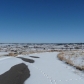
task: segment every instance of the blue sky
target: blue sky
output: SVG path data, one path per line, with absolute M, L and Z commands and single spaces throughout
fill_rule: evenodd
M 84 42 L 84 0 L 0 0 L 0 42 L 4 42 L 4 43 L 8 42 L 9 43 L 13 42 L 28 43 L 63 43 Z

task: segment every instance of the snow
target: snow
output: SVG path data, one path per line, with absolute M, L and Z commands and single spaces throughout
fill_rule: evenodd
M 74 65 L 78 66 L 82 66 L 80 67 L 84 66 L 84 57 L 75 57 L 77 58 L 72 61 L 74 61 Z
M 1 59 L 0 57 L 0 74 L 2 74 L 9 70 L 11 67 L 17 64 L 19 64 L 23 62 L 21 61 L 23 60 L 12 57 L 4 57 Z
M 71 52 L 67 52 L 64 56 L 65 58 L 71 60 L 72 61 L 74 66 L 80 66 L 80 67 L 84 66 L 84 53 L 80 52 L 74 52 L 72 56 L 71 54 L 73 53 Z
M 30 77 L 28 80 L 26 80 L 24 84 L 34 84 L 32 83 L 37 84 L 81 84 L 79 83 L 84 84 L 84 82 L 83 78 L 82 78 L 78 75 L 73 72 L 74 70 L 73 68 L 71 69 L 69 69 L 70 67 L 62 62 L 58 60 L 57 55 L 59 53 L 55 52 L 47 52 L 43 53 L 36 53 L 24 56 L 22 57 L 26 58 L 30 58 L 35 60 L 35 63 L 30 63 L 22 61 L 21 59 L 13 57 L 8 58 L 0 60 L 0 74 L 4 73 L 5 72 L 11 68 L 11 66 L 24 62 L 23 63 L 27 64 L 30 71 L 31 76 Z M 41 58 L 32 58 L 28 56 L 37 56 Z M 21 57 L 23 56 L 18 56 Z M 73 71 L 71 70 L 73 69 Z
M 0 56 L 5 55 L 9 54 L 7 53 L 9 52 L 0 52 Z
M 72 73 L 72 71 L 69 71 L 71 70 L 65 68 L 65 64 L 64 64 L 60 61 L 58 60 L 56 56 L 58 54 L 56 53 L 43 53 L 39 54 L 35 54 L 32 56 L 39 56 L 40 58 L 35 60 L 37 61 L 33 64 L 31 64 L 35 67 L 36 67 L 45 73 L 50 79 L 51 80 L 54 82 L 51 84 L 55 84 L 54 80 L 55 80 L 59 83 L 57 84 L 67 84 L 67 80 L 68 82 L 68 84 L 75 84 L 73 83 L 78 84 L 79 84 L 80 81 L 80 77 L 76 74 Z M 81 80 L 83 83 L 80 84 L 83 84 L 84 83 L 83 81 L 81 78 Z M 79 81 L 76 81 L 77 80 Z

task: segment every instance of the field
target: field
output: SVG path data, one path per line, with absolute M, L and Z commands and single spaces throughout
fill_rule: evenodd
M 84 71 L 83 73 L 84 67 L 84 55 L 83 48 L 84 46 L 80 44 L 46 44 L 19 44 L 15 43 L 17 44 L 0 44 L 0 84 L 34 84 L 32 83 L 39 84 L 73 84 L 84 84 Z
M 62 61 L 63 61 L 68 64 L 74 67 L 77 67 L 75 68 L 83 71 L 84 69 L 84 52 L 80 51 L 68 51 L 66 52 L 59 53 L 57 57 Z
M 59 53 L 60 52 L 45 52 L 43 53 L 36 53 L 23 56 L 11 57 L 2 57 L 0 60 L 0 78 L 1 84 L 8 84 L 6 83 L 9 82 L 9 79 L 7 79 L 8 78 L 11 77 L 12 82 L 13 81 L 17 81 L 15 82 L 10 84 L 23 84 L 23 83 L 20 82 L 20 83 L 16 80 L 18 79 L 16 78 L 12 78 L 14 77 L 12 76 L 13 75 L 16 76 L 17 78 L 17 74 L 18 74 L 19 78 L 19 80 L 23 78 L 20 78 L 21 77 L 25 74 L 25 69 L 22 73 L 21 71 L 22 71 L 21 69 L 17 69 L 18 71 L 19 72 L 15 75 L 13 73 L 14 73 L 13 71 L 15 70 L 12 70 L 12 72 L 11 69 L 11 67 L 16 67 L 17 64 L 18 67 L 23 66 L 21 65 L 23 62 L 24 66 L 23 67 L 27 66 L 27 68 L 28 68 L 26 72 L 29 74 L 31 74 L 26 76 L 27 78 L 24 79 L 24 84 L 33 84 L 33 83 L 38 84 L 68 84 L 66 83 L 71 84 L 84 84 L 84 83 L 83 79 L 84 80 L 82 76 L 77 74 L 76 72 L 75 74 L 76 71 L 77 70 L 72 67 L 68 65 L 67 65 L 59 60 L 57 57 Z M 7 75 L 7 77 L 6 79 L 5 76 L 6 76 L 6 75 L 8 71 L 12 73 L 12 75 L 11 75 L 11 74 Z M 8 81 L 7 82 L 4 83 L 4 81 Z M 20 63 L 20 66 L 19 65 Z M 16 68 L 15 69 L 16 71 Z

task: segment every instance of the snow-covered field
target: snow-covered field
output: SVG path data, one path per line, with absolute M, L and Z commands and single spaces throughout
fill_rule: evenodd
M 11 67 L 17 64 L 22 63 L 26 63 L 24 64 L 28 65 L 28 67 L 30 71 L 31 76 L 30 77 L 28 80 L 26 80 L 24 84 L 84 84 L 84 80 L 83 77 L 82 77 L 79 75 L 73 72 L 76 70 L 74 68 L 69 66 L 62 62 L 58 60 L 57 56 L 58 52 L 46 52 L 44 53 L 36 53 L 24 56 L 17 56 L 20 57 L 29 58 L 35 60 L 35 63 L 31 63 L 25 62 L 18 58 L 14 57 L 6 57 L 0 58 L 0 74 L 2 74 L 9 70 Z M 29 56 L 37 56 L 40 58 L 33 58 Z
M 8 52 L 0 52 L 0 56 L 3 56 L 8 54 Z
M 59 54 L 58 53 L 58 58 L 63 61 L 81 70 L 84 70 L 84 52 L 80 51 L 73 51 L 75 52 L 70 51 L 70 53 L 68 50 L 67 52 L 63 52 Z

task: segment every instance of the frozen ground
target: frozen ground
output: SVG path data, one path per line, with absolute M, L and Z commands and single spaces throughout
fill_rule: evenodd
M 25 62 L 18 58 L 12 57 L 6 57 L 0 58 L 0 74 L 2 74 L 7 71 L 11 68 L 11 66 L 21 63 L 26 63 L 24 64 L 28 65 L 28 67 L 30 71 L 31 76 L 30 77 L 28 80 L 26 80 L 24 84 L 84 84 L 84 79 L 80 76 L 78 74 L 74 73 L 75 69 L 74 69 L 69 66 L 58 60 L 57 55 L 59 53 L 55 52 L 51 53 L 53 52 L 47 52 L 45 53 L 32 54 L 25 56 L 21 56 L 25 58 L 30 58 L 36 61 L 34 62 L 36 63 L 31 63 Z M 41 58 L 32 58 L 28 56 L 37 56 Z M 19 57 L 21 57 L 20 55 Z

